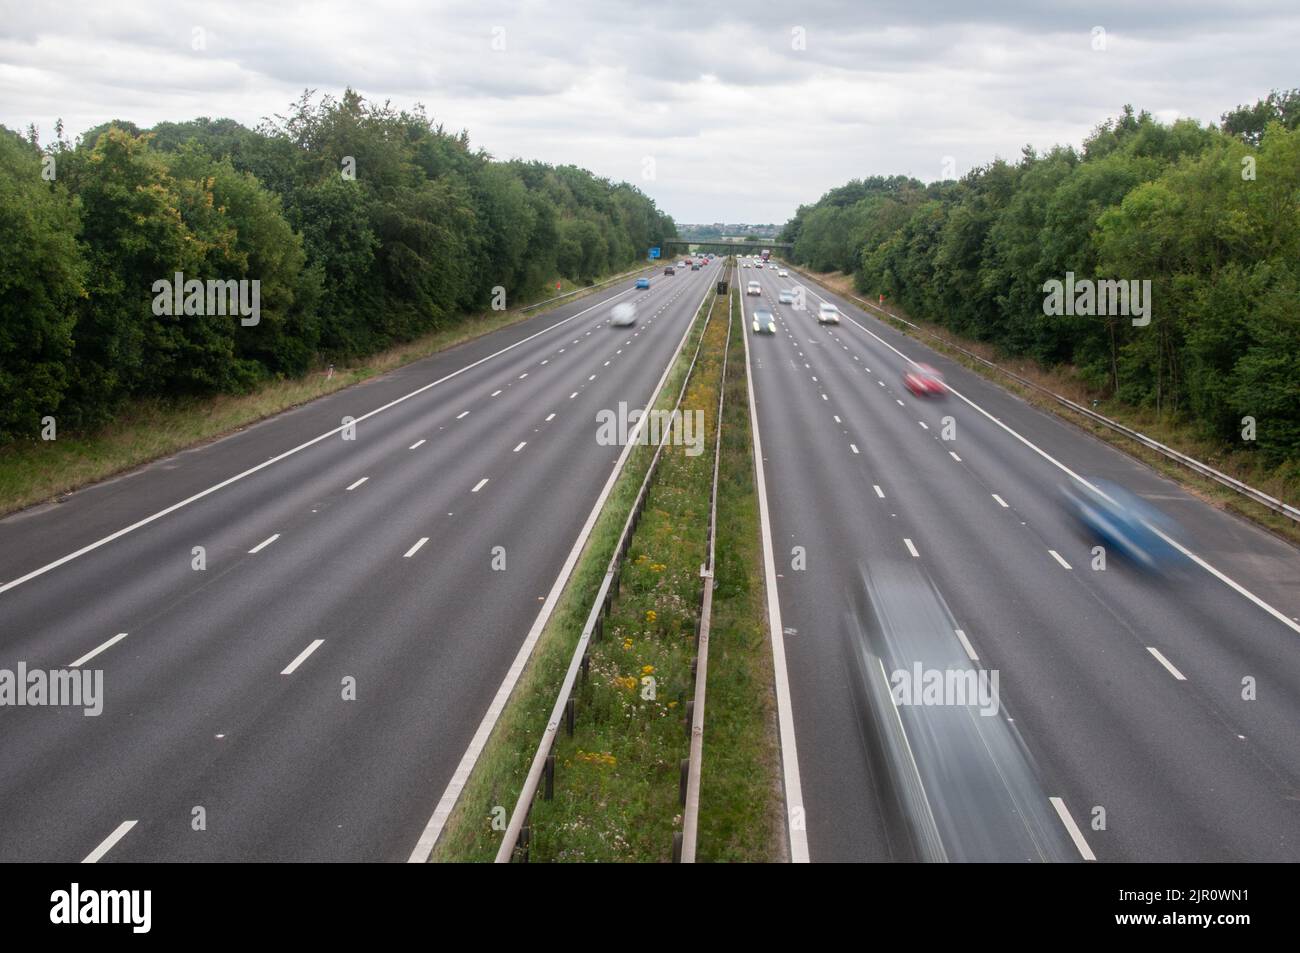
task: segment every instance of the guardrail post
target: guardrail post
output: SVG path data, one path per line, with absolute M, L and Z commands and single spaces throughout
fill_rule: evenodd
M 679 803 L 684 806 L 686 802 L 687 792 L 689 777 L 689 770 L 690 762 L 688 758 L 684 758 L 680 760 L 679 769 Z
M 672 863 L 681 863 L 682 846 L 683 842 L 683 833 L 679 831 L 673 833 L 673 848 Z
M 695 704 L 693 700 L 686 703 L 685 710 L 685 728 L 688 738 L 690 737 L 692 728 L 694 721 L 694 710 Z
M 590 653 L 586 652 L 583 657 L 580 668 L 582 679 L 585 681 L 589 674 L 590 662 Z
M 554 786 L 555 764 L 556 762 L 555 755 L 551 754 L 546 758 L 545 765 L 545 778 L 544 799 L 548 801 L 553 800 Z M 523 829 L 527 830 L 527 826 Z
M 576 706 L 576 700 L 570 696 L 566 704 L 566 727 L 568 735 L 572 737 L 574 733 Z

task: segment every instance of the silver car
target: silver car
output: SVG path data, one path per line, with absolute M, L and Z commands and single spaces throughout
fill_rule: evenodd
M 818 314 L 818 322 L 824 324 L 829 323 L 836 324 L 840 324 L 840 312 L 837 306 L 829 302 L 822 302 L 819 307 Z

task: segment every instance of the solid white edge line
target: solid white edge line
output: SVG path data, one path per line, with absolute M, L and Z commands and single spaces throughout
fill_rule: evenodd
M 324 639 L 315 639 L 279 674 L 284 675 L 290 675 L 323 643 Z
M 87 856 L 83 859 L 82 864 L 95 864 L 127 833 L 137 824 L 138 820 L 128 820 L 122 822 L 116 829 Z
M 1095 861 L 1096 857 L 1084 838 L 1081 832 L 1064 803 L 1063 798 L 1053 796 L 1048 798 L 1052 804 L 1076 847 L 1085 861 Z
M 1180 681 L 1186 681 L 1186 676 L 1177 668 L 1156 648 L 1148 646 L 1147 650 L 1174 678 Z
M 973 647 L 962 629 L 954 629 L 955 634 L 961 643 L 968 657 L 972 661 L 979 661 L 978 657 Z
M 765 585 L 772 652 L 787 814 L 787 825 L 791 862 L 806 863 L 810 860 L 808 847 L 790 689 L 784 646 L 784 631 L 781 618 L 776 580 L 775 561 L 755 394 L 750 356 L 749 334 L 742 334 L 744 340 L 755 470 L 764 561 Z M 743 296 L 741 302 L 742 320 L 746 321 Z M 796 810 L 802 819 L 796 827 L 795 815 Z
M 69 668 L 77 668 L 123 639 L 127 637 L 128 633 L 122 632 L 109 639 L 80 658 L 70 664 Z
M 629 439 L 609 475 L 537 616 L 496 693 L 489 705 L 422 833 L 408 858 L 408 863 L 423 863 L 427 861 L 487 742 L 514 690 L 588 540 L 590 535 L 635 443 Z M 710 283 L 690 318 L 680 340 L 646 406 L 653 407 L 658 400 L 664 384 L 680 355 L 700 310 L 714 289 Z M 642 414 L 636 426 L 636 435 L 649 414 Z
M 404 554 L 403 558 L 409 558 L 415 555 L 428 541 L 430 537 L 422 537 Z
M 264 540 L 248 551 L 248 554 L 256 554 L 280 538 L 280 534 L 276 533 Z
M 4 593 L 109 543 L 247 477 L 348 429 L 401 403 L 570 322 L 595 309 L 607 305 L 610 301 L 629 293 L 633 289 L 625 289 L 575 314 L 395 399 L 356 418 L 350 424 L 342 425 L 207 488 L 134 523 L 22 576 L 0 585 L 0 593 Z

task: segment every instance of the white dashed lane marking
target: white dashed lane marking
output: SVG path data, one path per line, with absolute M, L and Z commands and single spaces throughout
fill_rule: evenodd
M 1148 652 L 1177 680 L 1181 681 L 1185 681 L 1186 677 L 1157 649 L 1153 647 L 1147 647 Z
M 323 643 L 324 639 L 316 639 L 293 660 L 286 668 L 282 670 L 281 675 L 290 675 Z
M 73 662 L 69 667 L 72 668 L 77 668 L 100 654 L 118 642 L 127 637 L 127 633 L 123 632 L 116 635 Z
M 248 551 L 249 554 L 255 554 L 271 544 L 279 538 L 281 537 L 277 532 Z

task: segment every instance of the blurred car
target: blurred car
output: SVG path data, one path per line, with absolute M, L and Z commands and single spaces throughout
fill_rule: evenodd
M 1184 557 L 1170 542 L 1171 534 L 1177 531 L 1176 524 L 1153 506 L 1123 487 L 1106 480 L 1091 480 L 1092 488 L 1081 483 L 1062 488 L 1067 506 L 1088 535 L 1147 572 L 1157 573 L 1184 563 Z
M 794 294 L 792 290 L 787 289 L 779 290 L 778 297 L 779 303 L 784 304 L 793 305 L 794 301 Z
M 749 262 L 747 261 L 743 261 L 741 265 L 742 268 L 750 268 L 751 266 Z
M 746 295 L 761 295 L 761 286 L 759 282 L 755 281 L 748 281 L 746 288 Z
M 771 311 L 764 309 L 756 309 L 753 313 L 753 329 L 754 333 L 761 333 L 776 334 L 776 326 L 774 316 Z
M 697 263 L 691 265 L 691 271 L 697 271 L 701 269 L 701 265 Z
M 650 286 L 649 278 L 637 278 L 634 286 L 638 289 L 648 289 Z
M 675 270 L 674 266 L 669 265 L 664 270 L 664 275 L 675 275 Z
M 822 302 L 819 307 L 817 319 L 819 323 L 823 324 L 827 323 L 840 324 L 840 313 L 837 306 L 829 302 Z
M 623 302 L 614 306 L 611 311 L 610 320 L 610 325 L 618 327 L 624 327 L 634 325 L 637 317 L 637 310 L 635 305 L 630 302 Z
M 784 269 L 779 269 L 777 273 L 778 277 L 788 277 L 788 271 Z
M 921 397 L 946 395 L 947 388 L 942 375 L 938 370 L 927 364 L 915 364 L 903 373 L 903 383 L 912 394 Z

